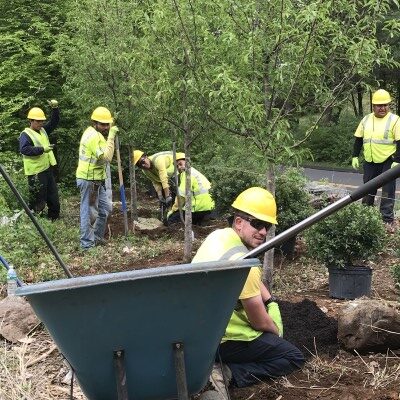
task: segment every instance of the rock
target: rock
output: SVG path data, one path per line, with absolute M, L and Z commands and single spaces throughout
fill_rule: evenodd
M 9 341 L 15 343 L 24 338 L 30 331 L 30 330 L 40 322 L 28 302 L 23 298 L 15 296 L 9 296 L 0 301 L 0 335 Z
M 356 350 L 361 352 L 370 351 L 385 351 L 388 349 L 396 349 L 400 348 L 400 312 L 398 308 L 398 304 L 375 300 L 368 300 L 361 299 L 351 302 L 342 309 L 338 316 L 338 338 L 342 345 L 348 350 Z
M 154 218 L 143 218 L 139 217 L 138 219 L 139 220 L 134 222 L 135 226 L 141 230 L 150 230 L 157 229 L 161 227 L 163 227 L 163 223 L 159 220 Z

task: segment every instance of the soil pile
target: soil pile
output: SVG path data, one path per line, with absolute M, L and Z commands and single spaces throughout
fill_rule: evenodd
M 285 301 L 279 301 L 280 308 L 284 327 L 284 338 L 299 348 L 304 354 L 306 358 L 310 358 L 316 352 L 320 355 L 324 354 L 332 357 L 336 355 L 339 349 L 338 338 L 337 340 L 338 324 L 334 318 L 329 317 L 318 307 L 316 303 L 305 298 L 302 302 L 292 303 Z

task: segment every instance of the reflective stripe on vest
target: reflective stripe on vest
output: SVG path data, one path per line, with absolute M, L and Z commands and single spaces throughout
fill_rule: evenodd
M 89 180 L 104 180 L 106 176 L 105 167 L 107 162 L 100 157 L 103 153 L 106 146 L 106 141 L 103 135 L 94 128 L 92 127 L 88 127 L 83 134 L 80 142 L 78 167 L 76 173 L 77 178 Z M 96 142 L 91 143 L 92 141 Z
M 389 135 L 390 129 L 391 124 L 394 118 L 394 114 L 391 114 L 388 118 L 386 122 L 385 127 L 383 138 L 384 139 L 371 139 L 373 138 L 363 140 L 363 143 L 371 143 L 387 145 L 392 145 L 396 142 L 394 140 L 388 139 Z M 367 121 L 371 115 L 372 114 L 368 114 L 363 120 L 363 135 L 364 137 L 364 132 L 366 125 Z
M 23 155 L 24 171 L 25 175 L 35 175 L 46 170 L 51 166 L 57 165 L 53 151 L 49 151 L 51 152 L 41 154 L 36 156 L 29 156 Z M 30 128 L 25 128 L 24 132 L 28 135 L 32 142 L 35 147 L 45 147 L 50 145 L 47 133 L 42 127 L 40 133 Z
M 193 196 L 197 196 L 201 194 L 205 194 L 209 192 L 210 185 L 209 181 L 198 171 L 193 168 L 191 168 L 191 179 L 194 178 L 197 182 L 199 188 L 196 192 L 192 192 Z M 185 197 L 185 194 L 182 189 L 180 185 L 178 189 L 178 194 L 183 197 Z

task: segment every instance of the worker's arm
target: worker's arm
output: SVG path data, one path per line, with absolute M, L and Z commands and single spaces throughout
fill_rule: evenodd
M 20 153 L 26 156 L 37 156 L 42 155 L 44 151 L 43 147 L 39 146 L 34 146 L 34 145 L 30 137 L 24 132 L 22 132 L 19 139 L 19 147 Z
M 56 108 L 52 108 L 51 110 L 51 114 L 50 121 L 43 126 L 43 127 L 48 135 L 54 131 L 58 125 L 59 123 L 60 118 L 60 114 L 58 106 Z
M 270 332 L 279 335 L 278 329 L 271 317 L 269 316 L 264 304 L 261 294 L 254 297 L 240 300 L 243 306 L 246 313 L 248 319 L 252 327 L 256 330 L 264 332 Z
M 157 171 L 161 183 L 162 189 L 163 187 L 165 197 L 171 196 L 170 195 L 168 179 L 167 170 L 168 165 L 166 164 L 170 161 L 164 156 L 159 156 L 156 161 L 154 165 Z
M 116 133 L 118 132 L 118 128 L 116 126 L 112 126 L 114 127 L 111 127 L 108 136 L 106 146 L 103 153 L 100 157 L 102 157 L 105 161 L 110 162 L 111 162 L 113 157 L 115 145 L 114 142 Z
M 394 143 L 396 143 L 396 151 L 393 156 L 393 161 L 397 163 L 400 163 L 400 140 L 398 140 Z
M 360 154 L 363 144 L 363 138 L 361 137 L 356 137 L 354 143 L 353 148 L 353 152 L 352 157 L 358 157 Z

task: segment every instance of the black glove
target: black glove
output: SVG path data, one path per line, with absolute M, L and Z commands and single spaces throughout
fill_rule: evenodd
M 170 206 L 172 204 L 173 200 L 171 196 L 168 196 L 165 198 L 165 202 L 166 206 Z

